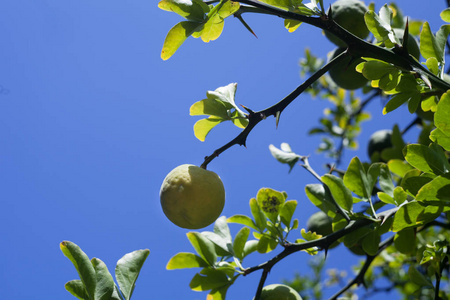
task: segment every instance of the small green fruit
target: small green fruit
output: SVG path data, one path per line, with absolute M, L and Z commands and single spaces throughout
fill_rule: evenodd
M 381 153 L 384 149 L 391 148 L 392 144 L 391 140 L 392 132 L 391 130 L 379 130 L 372 134 L 368 146 L 368 152 L 369 158 L 370 158 L 375 161 L 380 161 L 381 157 Z
M 332 17 L 336 23 L 351 33 L 362 39 L 364 39 L 369 35 L 369 31 L 365 23 L 364 17 L 365 13 L 368 9 L 364 2 L 357 0 L 338 0 L 331 5 Z M 332 42 L 338 46 L 343 47 L 347 45 L 334 35 L 326 31 L 325 32 L 325 36 Z
M 290 287 L 286 285 L 280 284 L 270 284 L 272 285 L 265 286 L 262 290 L 260 300 L 302 300 L 302 298 L 297 292 L 297 291 Z
M 355 70 L 356 66 L 360 63 L 365 61 L 360 58 L 352 61 L 352 57 L 348 56 L 340 62 L 335 65 L 329 70 L 329 74 L 332 80 L 340 87 L 344 89 L 351 90 L 357 89 L 363 87 L 368 81 L 363 75 Z M 346 50 L 343 48 L 337 48 L 332 52 L 330 56 L 330 60 L 333 59 Z
M 307 224 L 307 230 L 323 236 L 325 236 L 332 233 L 332 219 L 326 214 L 322 211 L 320 211 L 315 213 L 308 219 Z

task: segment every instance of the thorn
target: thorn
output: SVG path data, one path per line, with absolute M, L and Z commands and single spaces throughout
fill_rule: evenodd
M 278 127 L 279 121 L 280 119 L 281 111 L 277 111 L 276 114 L 276 130 Z
M 242 107 L 250 114 L 254 114 L 254 111 L 247 107 L 241 104 L 241 108 Z
M 257 36 L 251 28 L 245 21 L 242 17 L 240 13 L 238 14 L 233 15 L 242 23 L 247 30 L 257 38 L 258 38 Z
M 326 260 L 328 253 L 328 246 L 324 248 L 325 252 L 325 257 L 324 257 Z

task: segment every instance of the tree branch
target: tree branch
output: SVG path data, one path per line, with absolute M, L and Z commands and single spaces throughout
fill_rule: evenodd
M 336 64 L 345 59 L 345 55 L 349 55 L 347 51 L 346 50 L 320 69 L 299 86 L 292 92 L 283 99 L 274 105 L 263 110 L 255 112 L 247 108 L 244 108 L 249 112 L 248 117 L 249 122 L 242 132 L 232 140 L 223 146 L 215 150 L 212 155 L 206 157 L 201 167 L 206 169 L 207 165 L 215 158 L 219 156 L 223 152 L 234 145 L 246 145 L 246 140 L 249 134 L 258 123 L 270 116 L 275 116 L 278 118 L 282 111 L 302 93 L 313 83 L 328 71 L 332 67 Z

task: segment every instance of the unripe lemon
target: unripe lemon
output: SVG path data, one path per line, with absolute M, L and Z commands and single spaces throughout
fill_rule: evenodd
M 357 72 L 355 68 L 360 63 L 365 61 L 360 58 L 352 61 L 352 57 L 348 56 L 338 63 L 333 66 L 329 71 L 329 74 L 332 80 L 340 87 L 344 89 L 351 90 L 357 89 L 363 87 L 368 81 L 361 73 Z M 330 56 L 330 61 L 336 57 L 340 54 L 345 51 L 345 48 L 337 48 L 332 52 Z
M 381 161 L 381 154 L 384 149 L 391 148 L 392 144 L 391 140 L 392 132 L 391 130 L 379 130 L 372 134 L 369 141 L 368 148 L 368 152 L 369 158 L 370 158 L 375 161 Z
M 295 290 L 289 286 L 281 284 L 270 284 L 272 285 L 265 286 L 262 290 L 260 300 L 302 300 L 302 297 L 298 294 L 296 290 Z
M 205 227 L 213 223 L 220 215 L 223 209 L 225 201 L 225 192 L 223 184 L 219 176 L 215 173 L 193 165 L 185 164 L 177 167 L 170 172 L 165 178 L 162 184 L 160 192 L 160 199 L 162 208 L 168 219 L 178 226 L 187 229 L 197 229 Z
M 365 39 L 369 35 L 369 31 L 365 23 L 364 17 L 365 13 L 368 9 L 364 2 L 357 0 L 338 0 L 331 5 L 332 17 L 336 23 L 351 33 L 362 39 Z M 347 45 L 334 35 L 326 31 L 325 32 L 326 37 L 332 42 L 338 46 L 343 47 Z
M 307 224 L 307 230 L 318 234 L 324 236 L 331 234 L 333 232 L 332 227 L 332 220 L 327 214 L 322 211 L 320 211 L 315 213 L 308 219 Z

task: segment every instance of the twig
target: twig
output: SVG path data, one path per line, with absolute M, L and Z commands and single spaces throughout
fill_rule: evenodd
M 270 116 L 277 116 L 304 91 L 313 83 L 328 71 L 332 67 L 344 59 L 347 54 L 346 50 L 320 69 L 296 88 L 296 89 L 283 99 L 274 105 L 261 111 L 254 112 L 246 108 L 249 112 L 248 117 L 249 122 L 242 132 L 232 140 L 223 146 L 215 150 L 212 155 L 206 157 L 201 167 L 206 169 L 207 165 L 216 157 L 229 148 L 234 145 L 241 145 L 245 146 L 247 137 L 254 127 L 261 121 Z
M 359 272 L 353 280 L 352 280 L 345 286 L 330 298 L 329 300 L 334 300 L 342 294 L 349 289 L 355 284 L 360 285 L 360 284 L 364 284 L 364 277 L 371 264 L 376 257 L 378 255 L 394 241 L 394 235 L 389 238 L 381 243 L 380 242 L 379 248 L 376 254 L 372 256 L 368 255 L 365 262 L 363 266 Z

